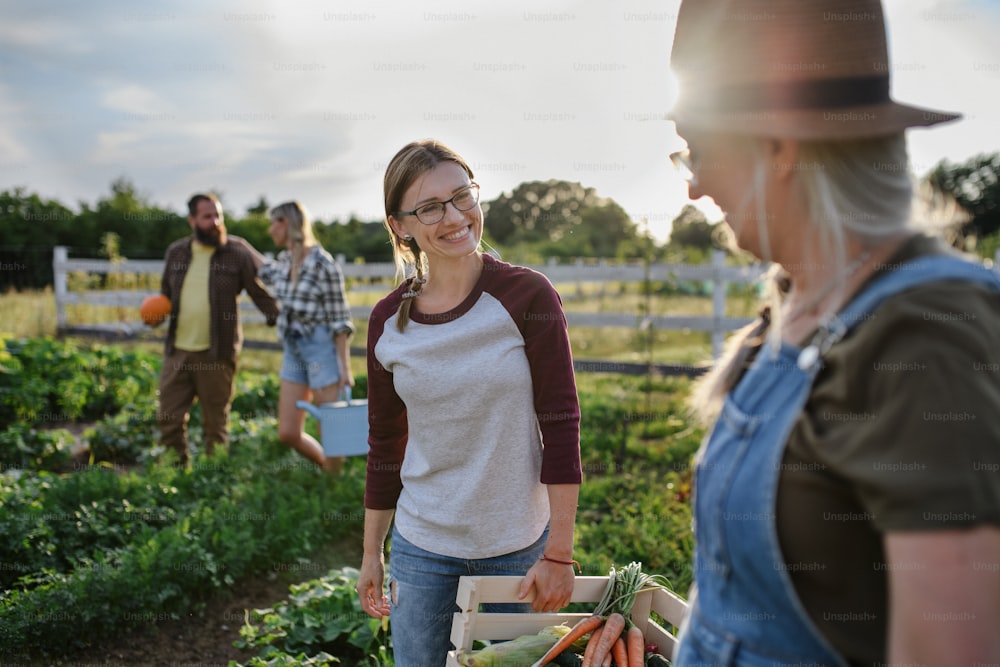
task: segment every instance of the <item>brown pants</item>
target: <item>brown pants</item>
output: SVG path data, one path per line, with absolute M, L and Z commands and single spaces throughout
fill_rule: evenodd
M 236 364 L 230 361 L 213 359 L 208 351 L 193 352 L 176 349 L 174 353 L 164 358 L 159 387 L 159 400 L 160 406 L 157 419 L 162 445 L 175 451 L 181 463 L 186 464 L 189 460 L 187 430 L 190 411 L 196 396 L 201 406 L 205 453 L 211 455 L 216 444 L 227 444 L 229 439 L 228 422 L 235 381 Z

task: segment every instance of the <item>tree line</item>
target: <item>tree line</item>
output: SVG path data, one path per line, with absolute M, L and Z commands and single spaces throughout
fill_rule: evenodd
M 21 187 L 0 191 L 0 291 L 43 288 L 52 284 L 52 247 L 67 246 L 71 257 L 123 257 L 131 259 L 161 259 L 170 243 L 191 233 L 186 210 L 180 212 L 153 205 L 128 178 L 114 180 L 109 193 L 92 204 L 83 201 L 75 212 L 60 201 L 44 198 Z M 542 261 L 550 257 L 594 257 L 641 258 L 663 249 L 635 224 L 620 205 L 577 183 L 553 180 L 520 184 L 515 190 L 483 204 L 485 216 L 484 242 L 515 261 Z M 365 221 L 353 217 L 347 220 L 313 220 L 317 240 L 330 252 L 366 262 L 392 262 L 392 250 L 382 221 Z M 242 213 L 224 210 L 228 233 L 244 237 L 263 252 L 275 250 L 268 234 L 270 204 L 262 197 Z
M 526 182 L 484 204 L 484 241 L 512 262 L 541 263 L 550 258 L 600 257 L 627 260 L 698 262 L 712 247 L 722 247 L 718 222 L 708 221 L 700 210 L 688 204 L 673 220 L 669 242 L 658 242 L 614 200 L 599 196 L 594 189 L 575 182 L 552 180 Z M 161 259 L 168 244 L 190 233 L 186 214 L 154 205 L 124 176 L 111 183 L 110 192 L 93 203 L 81 202 L 77 212 L 56 200 L 43 198 L 21 186 L 0 191 L 0 291 L 43 288 L 52 284 L 52 248 L 58 245 L 70 247 L 70 256 L 90 257 L 114 250 L 118 255 L 132 259 Z M 1000 152 L 978 155 L 962 163 L 940 162 L 921 180 L 935 192 L 955 202 L 964 218 L 955 229 L 954 244 L 991 258 L 1000 247 Z M 314 221 L 317 240 L 331 252 L 367 262 L 391 262 L 392 252 L 382 221 L 363 221 L 353 217 L 348 220 Z M 268 232 L 268 203 L 263 196 L 242 214 L 225 211 L 227 230 L 244 237 L 261 250 L 273 249 Z

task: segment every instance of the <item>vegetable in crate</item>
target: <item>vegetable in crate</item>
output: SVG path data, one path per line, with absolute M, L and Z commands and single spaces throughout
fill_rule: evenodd
M 624 616 L 618 612 L 614 612 L 609 614 L 605 622 L 603 631 L 596 646 L 593 656 L 593 662 L 596 666 L 602 664 L 608 656 L 612 654 L 612 649 L 616 642 L 620 637 L 625 628 L 626 622 Z
M 457 657 L 459 663 L 465 667 L 529 667 L 570 632 L 571 628 L 565 625 L 546 626 L 535 635 L 523 635 L 507 642 L 497 643 L 476 651 L 460 651 Z M 582 650 L 582 647 L 574 646 L 572 640 L 567 647 L 569 651 Z
M 576 653 L 569 651 L 565 651 L 557 656 L 548 664 L 557 667 L 582 667 L 582 656 Z
M 642 573 L 641 563 L 633 562 L 622 568 L 611 567 L 606 588 L 592 615 L 581 620 L 570 632 L 576 637 L 589 633 L 590 637 L 584 654 L 583 667 L 598 666 L 610 660 L 612 648 L 621 637 L 622 643 L 618 651 L 619 660 L 626 663 L 619 667 L 631 667 L 642 662 L 641 634 L 636 635 L 630 615 L 638 594 L 656 589 L 669 589 L 669 583 L 661 576 Z M 561 653 L 563 649 L 557 644 L 530 667 L 541 667 Z M 640 651 L 629 650 L 638 643 Z M 632 642 L 626 641 L 631 633 Z

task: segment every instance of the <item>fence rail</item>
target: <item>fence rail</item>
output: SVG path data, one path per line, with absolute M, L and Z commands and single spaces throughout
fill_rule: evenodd
M 569 326 L 635 328 L 640 325 L 662 330 L 691 330 L 711 333 L 713 355 L 718 356 L 726 334 L 750 321 L 746 318 L 727 316 L 726 297 L 729 284 L 748 284 L 758 280 L 765 269 L 759 265 L 740 267 L 726 266 L 724 252 L 714 252 L 711 263 L 701 265 L 616 263 L 600 260 L 589 262 L 580 260 L 572 264 L 549 263 L 530 267 L 544 274 L 568 299 L 574 292 L 581 293 L 585 284 L 634 283 L 646 281 L 695 281 L 712 283 L 712 315 L 645 316 L 639 313 L 587 313 L 568 311 L 566 315 Z M 162 274 L 163 260 L 124 260 L 117 262 L 98 259 L 69 259 L 67 247 L 58 246 L 54 250 L 53 265 L 57 326 L 60 333 L 81 332 L 81 327 L 68 322 L 66 305 L 77 304 L 137 308 L 149 290 L 69 290 L 69 276 L 74 273 L 101 274 Z M 393 263 L 354 263 L 337 256 L 346 278 L 362 281 L 391 281 L 396 273 Z M 91 326 L 95 333 L 139 331 L 142 324 L 135 322 Z M 263 318 L 245 297 L 242 316 L 246 322 L 263 322 Z M 371 310 L 369 306 L 354 306 L 351 310 L 353 318 L 366 320 Z

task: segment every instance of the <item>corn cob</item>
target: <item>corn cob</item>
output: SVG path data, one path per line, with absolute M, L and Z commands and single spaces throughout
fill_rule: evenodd
M 569 631 L 569 627 L 564 625 L 548 626 L 535 635 L 523 635 L 507 642 L 493 644 L 480 650 L 468 652 L 460 652 L 457 657 L 460 664 L 466 667 L 529 667 L 549 650 L 561 636 L 565 635 Z

